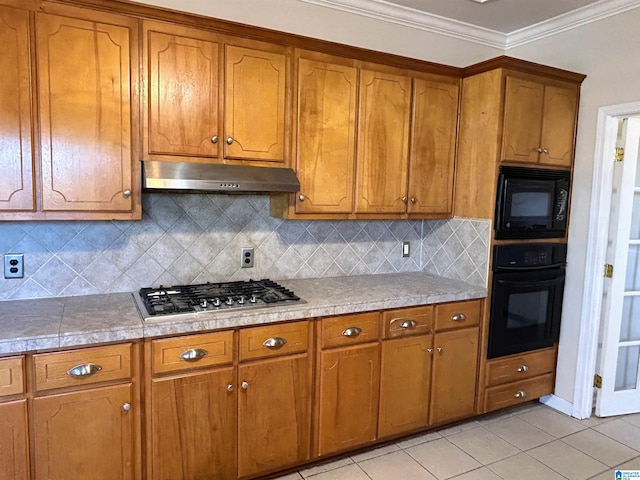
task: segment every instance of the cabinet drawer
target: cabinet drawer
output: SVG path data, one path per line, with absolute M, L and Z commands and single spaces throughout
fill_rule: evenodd
M 459 302 L 436 305 L 435 310 L 435 330 L 474 326 L 479 323 L 481 312 L 481 300 L 475 300 L 473 301 Z
M 153 373 L 157 374 L 231 363 L 233 359 L 233 331 L 218 332 L 155 340 L 152 343 Z
M 502 359 L 495 360 L 491 360 L 487 363 L 485 384 L 488 386 L 493 386 L 538 376 L 547 373 L 551 373 L 555 370 L 556 356 L 555 347 L 538 351 L 523 354 L 510 356 Z
M 504 385 L 487 388 L 485 392 L 485 412 L 487 412 L 530 401 L 553 392 L 553 381 L 554 375 L 550 373 L 541 376 Z
M 12 357 L 0 359 L 0 396 L 19 394 L 24 393 L 24 384 L 23 367 L 24 359 L 21 355 L 20 357 Z
M 384 338 L 392 338 L 411 335 L 432 333 L 434 306 L 421 306 L 423 307 L 407 308 L 394 310 L 390 310 L 382 312 L 384 334 Z
M 244 329 L 240 331 L 240 361 L 288 354 L 307 351 L 308 343 L 309 322 L 306 321 L 292 323 L 272 325 Z
M 321 344 L 322 348 L 326 348 L 347 345 L 359 344 L 379 340 L 379 319 L 380 317 L 378 312 L 367 313 L 325 318 L 321 320 Z
M 34 355 L 36 390 L 46 390 L 65 387 L 97 383 L 107 381 L 131 378 L 131 352 L 132 344 L 128 344 L 89 348 L 77 350 Z

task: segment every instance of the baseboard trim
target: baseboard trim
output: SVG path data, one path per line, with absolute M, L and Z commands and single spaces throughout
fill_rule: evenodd
M 540 402 L 558 411 L 567 415 L 572 416 L 573 412 L 573 404 L 564 399 L 563 399 L 552 394 L 540 398 Z

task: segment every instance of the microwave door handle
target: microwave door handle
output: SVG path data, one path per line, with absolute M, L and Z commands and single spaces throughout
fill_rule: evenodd
M 536 280 L 529 281 L 515 281 L 498 279 L 497 283 L 502 286 L 513 286 L 520 287 L 524 286 L 533 287 L 543 287 L 556 285 L 564 280 L 564 276 L 556 277 L 558 278 L 542 281 L 534 281 Z

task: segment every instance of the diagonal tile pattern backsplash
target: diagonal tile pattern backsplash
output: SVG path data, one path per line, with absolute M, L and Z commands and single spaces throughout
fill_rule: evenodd
M 150 286 L 269 277 L 273 279 L 322 277 L 424 270 L 439 275 L 486 286 L 491 222 L 484 220 L 455 219 L 433 221 L 411 220 L 314 221 L 284 220 L 269 216 L 269 198 L 263 195 L 145 194 L 143 198 L 143 217 L 141 221 L 43 222 L 0 222 L 0 253 L 25 253 L 25 279 L 0 280 L 0 299 L 47 297 L 131 291 Z M 241 247 L 253 247 L 255 251 L 255 268 L 240 269 Z M 404 239 L 411 242 L 412 254 L 405 259 L 401 254 L 401 243 Z

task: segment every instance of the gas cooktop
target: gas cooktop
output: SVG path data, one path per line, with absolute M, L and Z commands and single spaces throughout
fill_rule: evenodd
M 218 283 L 210 283 L 152 288 L 141 288 L 138 293 L 139 304 L 144 311 L 142 312 L 144 317 L 173 315 L 187 313 L 194 313 L 269 306 L 279 304 L 295 302 L 303 302 L 294 293 L 279 284 L 268 279 L 254 280 Z

